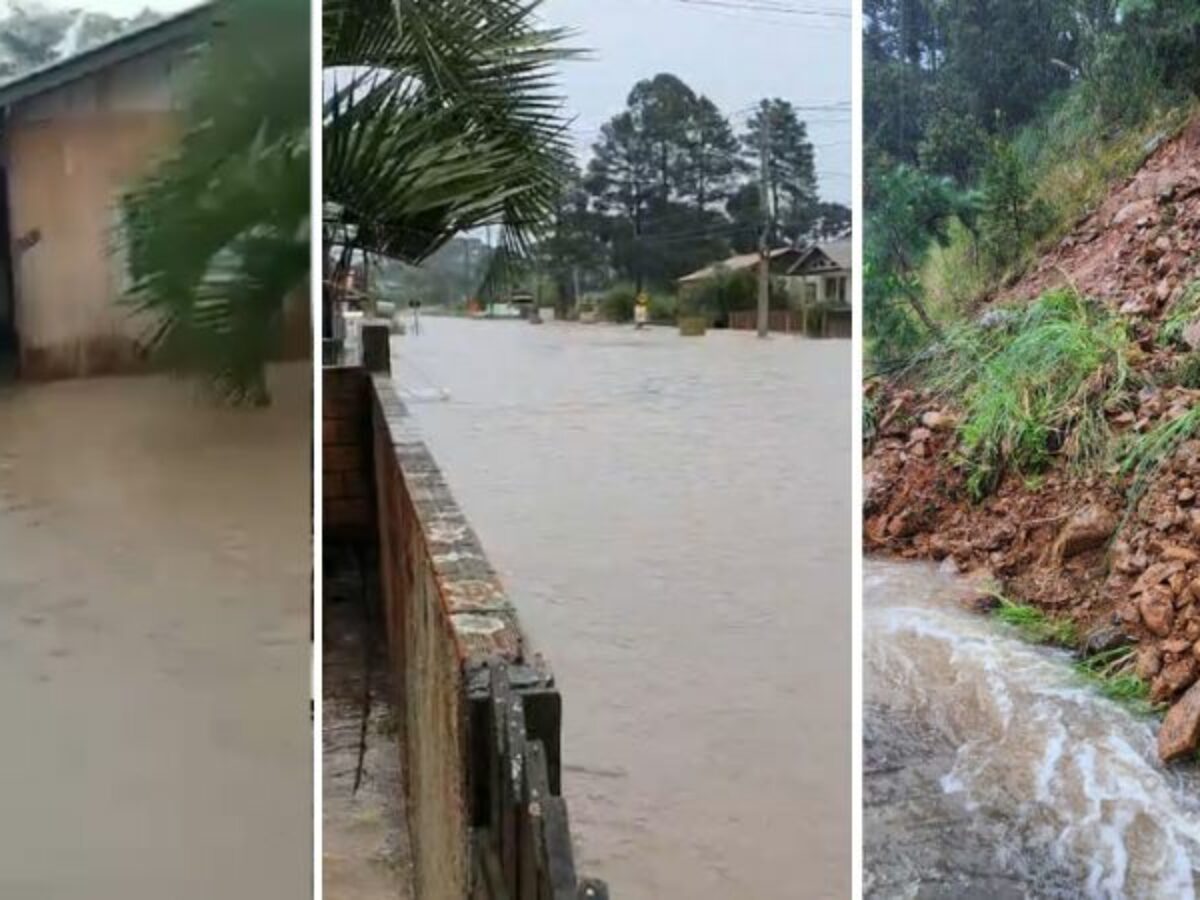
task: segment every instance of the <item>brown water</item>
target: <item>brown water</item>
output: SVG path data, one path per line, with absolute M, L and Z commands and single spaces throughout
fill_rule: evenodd
M 200 399 L 189 383 L 157 377 L 0 386 L 0 705 L 5 723 L 0 748 L 0 897 L 58 900 L 210 900 L 217 897 L 293 900 L 311 891 L 311 722 L 309 710 L 311 371 L 296 364 L 271 373 L 277 404 L 266 412 L 219 409 Z
M 564 781 L 583 872 L 607 879 L 616 898 L 815 898 L 848 896 L 850 871 L 850 344 L 726 333 L 686 340 L 669 330 L 426 319 L 420 335 L 395 339 L 394 371 L 450 482 L 520 610 L 525 626 L 558 675 L 565 700 Z
M 1194 766 L 1164 770 L 1156 761 L 1154 723 L 1102 698 L 1073 672 L 1067 653 L 1030 646 L 988 619 L 956 607 L 954 578 L 925 565 L 866 560 L 864 576 L 864 883 L 867 897 L 1092 898 L 1195 898 L 1200 876 L 1200 780 Z

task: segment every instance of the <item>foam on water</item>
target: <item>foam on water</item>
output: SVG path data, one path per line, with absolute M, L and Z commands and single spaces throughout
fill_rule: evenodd
M 953 583 L 926 567 L 870 562 L 866 590 L 866 690 L 869 701 L 914 715 L 955 747 L 949 767 L 940 780 L 942 791 L 956 795 L 971 814 L 995 828 L 1005 844 L 1027 854 L 1052 848 L 1053 861 L 1078 875 L 1080 890 L 1088 896 L 1106 898 L 1156 896 L 1194 899 L 1200 860 L 1200 803 L 1195 772 L 1162 769 L 1155 756 L 1155 724 L 1100 696 L 1073 671 L 1067 654 L 1029 645 L 986 618 L 959 610 L 948 597 Z

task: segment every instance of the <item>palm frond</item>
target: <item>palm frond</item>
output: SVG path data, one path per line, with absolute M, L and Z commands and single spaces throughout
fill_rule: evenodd
M 503 225 L 505 245 L 523 253 L 551 211 L 561 186 L 562 161 L 569 152 L 554 75 L 554 63 L 573 55 L 560 47 L 564 32 L 539 26 L 536 15 L 541 0 L 334 0 L 324 5 L 324 64 L 326 72 L 324 192 L 330 207 L 325 221 L 328 235 L 354 235 L 359 248 L 418 264 L 457 234 L 487 224 Z
M 209 372 L 232 398 L 266 402 L 263 367 L 280 342 L 284 299 L 305 281 L 309 267 L 309 31 L 307 5 L 288 0 L 232 0 L 220 10 L 212 38 L 195 63 L 193 88 L 185 107 L 183 134 L 175 149 L 123 197 L 125 248 L 133 284 L 128 302 L 151 321 L 147 342 L 177 365 Z

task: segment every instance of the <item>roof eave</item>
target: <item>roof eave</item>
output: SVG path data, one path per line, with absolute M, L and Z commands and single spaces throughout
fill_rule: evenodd
M 8 107 L 87 77 L 109 67 L 188 39 L 200 36 L 204 28 L 213 23 L 215 4 L 205 3 L 146 27 L 123 35 L 91 49 L 24 74 L 0 86 L 0 108 Z

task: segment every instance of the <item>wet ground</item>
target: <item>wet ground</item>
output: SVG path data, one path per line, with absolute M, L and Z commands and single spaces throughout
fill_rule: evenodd
M 393 711 L 383 626 L 379 607 L 376 564 L 360 552 L 343 547 L 325 554 L 323 685 L 323 876 L 325 896 L 333 900 L 408 900 L 414 896 L 412 881 L 412 860 L 406 821 L 397 719 Z
M 1194 767 L 1162 769 L 1155 755 L 1155 723 L 1106 700 L 1074 673 L 1068 653 L 1030 646 L 989 619 L 957 608 L 955 580 L 929 565 L 867 559 L 864 576 L 864 887 L 868 897 L 955 898 L 1056 898 L 1195 897 L 1200 869 L 1200 780 Z
M 539 648 L 556 671 L 564 697 L 564 782 L 582 872 L 607 880 L 615 898 L 843 898 L 850 884 L 850 344 L 722 332 L 687 340 L 670 330 L 425 318 L 420 334 L 393 340 L 394 370 L 408 402 Z
M 0 896 L 54 900 L 209 900 L 216 897 L 296 900 L 311 886 L 311 721 L 309 709 L 311 372 L 298 364 L 272 372 L 275 405 L 266 411 L 217 409 L 186 382 L 159 377 L 87 380 L 31 385 L 0 385 L 0 705 L 5 717 L 0 758 Z

